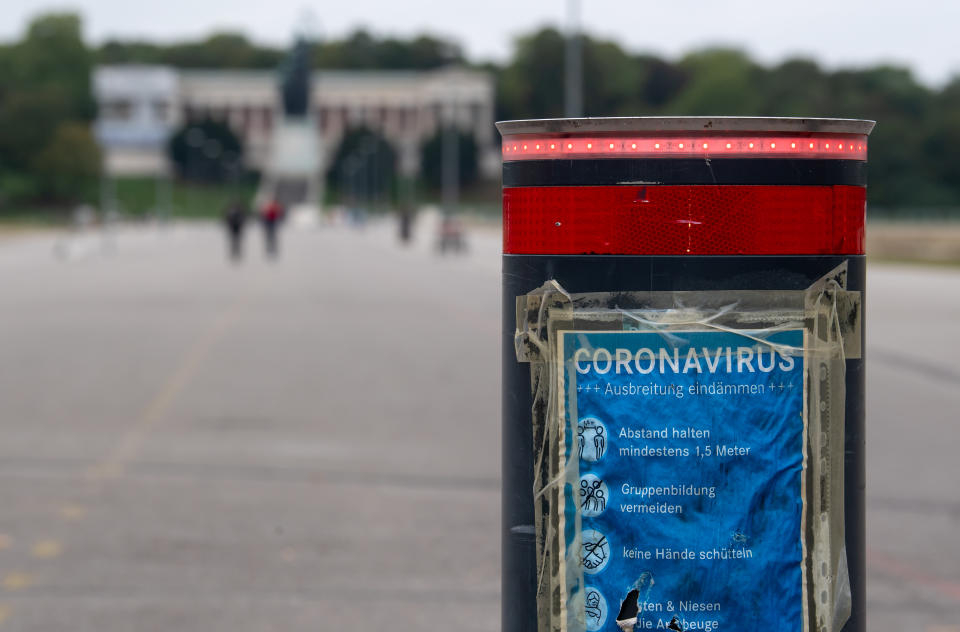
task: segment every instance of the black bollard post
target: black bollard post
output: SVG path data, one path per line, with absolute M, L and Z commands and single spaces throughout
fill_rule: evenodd
M 875 123 L 860 120 L 697 117 L 539 120 L 498 122 L 503 139 L 503 526 L 502 632 L 577 631 L 782 629 L 857 632 L 865 631 L 863 293 L 865 289 L 864 235 L 867 137 Z

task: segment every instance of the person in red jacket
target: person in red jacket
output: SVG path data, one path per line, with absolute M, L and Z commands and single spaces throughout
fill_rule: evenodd
M 271 200 L 261 208 L 261 220 L 263 224 L 265 237 L 265 246 L 267 255 L 272 258 L 276 257 L 278 253 L 278 247 L 277 232 L 279 223 L 282 221 L 284 214 L 284 208 L 275 200 Z

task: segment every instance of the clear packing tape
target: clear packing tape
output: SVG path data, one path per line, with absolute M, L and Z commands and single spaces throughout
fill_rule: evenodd
M 538 632 L 581 632 L 587 630 L 584 597 L 584 574 L 579 555 L 582 531 L 579 511 L 571 518 L 565 504 L 564 486 L 576 485 L 580 477 L 578 459 L 565 454 L 561 444 L 571 432 L 560 409 L 562 364 L 557 351 L 558 334 L 567 331 L 650 331 L 669 337 L 684 331 L 719 331 L 747 335 L 759 345 L 776 346 L 776 352 L 804 357 L 805 383 L 801 526 L 802 558 L 803 631 L 808 632 L 838 632 L 850 616 L 851 599 L 844 534 L 844 451 L 845 359 L 861 358 L 861 293 L 846 290 L 847 267 L 843 264 L 804 290 L 788 291 L 723 290 L 713 291 L 570 293 L 553 280 L 517 300 L 517 326 L 515 337 L 517 360 L 531 364 L 535 523 L 537 562 Z M 633 630 L 652 580 L 641 575 L 630 594 L 638 603 L 623 603 L 616 624 L 626 632 Z M 792 329 L 804 330 L 804 347 L 789 347 L 765 340 L 774 333 Z

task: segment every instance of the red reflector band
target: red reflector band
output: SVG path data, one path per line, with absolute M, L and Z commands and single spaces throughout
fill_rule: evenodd
M 558 159 L 690 157 L 751 157 L 867 160 L 867 137 L 863 135 L 772 135 L 728 136 L 713 134 L 657 137 L 643 136 L 545 136 L 511 135 L 502 141 L 502 157 L 504 161 Z
M 649 186 L 520 187 L 503 189 L 504 254 L 739 255 L 777 255 L 864 254 L 865 188 L 854 186 L 724 186 L 655 185 Z

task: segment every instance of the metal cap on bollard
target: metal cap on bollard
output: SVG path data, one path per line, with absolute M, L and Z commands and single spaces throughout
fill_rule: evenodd
M 775 629 L 864 631 L 863 301 L 867 139 L 874 122 L 837 119 L 694 117 L 644 117 L 510 121 L 497 123 L 503 139 L 503 630 L 726 630 L 759 621 Z

